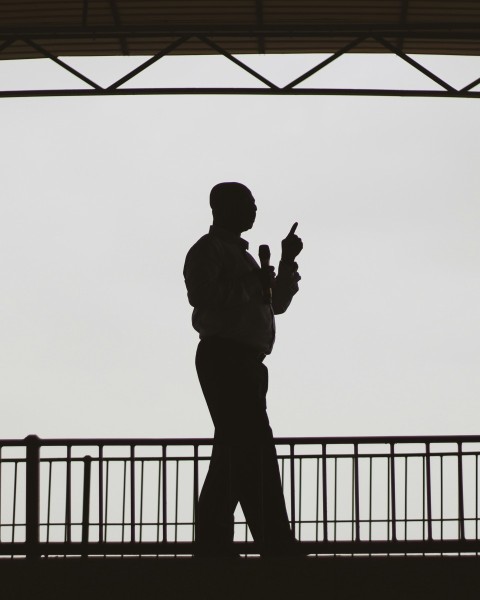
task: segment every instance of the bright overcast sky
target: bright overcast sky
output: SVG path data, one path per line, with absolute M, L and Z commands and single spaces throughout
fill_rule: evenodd
M 259 209 L 256 227 L 245 235 L 255 256 L 260 243 L 268 243 L 278 261 L 280 242 L 295 220 L 305 246 L 300 258 L 301 288 L 287 313 L 277 319 L 277 344 L 267 362 L 270 371 L 269 412 L 275 435 L 301 436 L 478 433 L 480 386 L 480 100 L 330 97 L 150 97 L 0 99 L 1 162 L 0 241 L 0 393 L 2 400 L 1 438 L 17 438 L 34 432 L 42 437 L 210 437 L 214 430 L 193 369 L 197 337 L 191 326 L 182 273 L 185 253 L 210 226 L 209 191 L 215 183 L 227 180 L 244 182 L 253 192 Z M 44 61 L 1 64 L 2 87 L 32 87 L 55 77 Z M 385 56 L 372 61 L 356 57 L 330 73 L 332 86 L 344 74 L 357 81 L 381 75 L 393 86 Z M 173 59 L 157 69 L 170 82 L 190 76 L 196 85 L 219 62 L 201 58 L 195 64 Z M 479 60 L 428 59 L 442 74 L 465 85 L 480 75 Z M 70 64 L 96 69 L 106 82 L 121 76 L 126 66 L 118 61 L 77 61 Z M 299 73 L 300 57 L 269 65 L 272 73 L 287 82 Z M 401 64 L 396 77 L 408 77 Z M 135 84 L 149 84 L 147 73 Z M 220 74 L 229 85 L 230 71 Z M 70 75 L 59 74 L 58 86 Z

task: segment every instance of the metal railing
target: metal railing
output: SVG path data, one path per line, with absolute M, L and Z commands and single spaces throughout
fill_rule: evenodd
M 41 439 L 31 435 L 24 440 L 0 440 L 0 556 L 188 555 L 193 553 L 195 513 L 199 494 L 209 463 L 212 439 Z M 296 438 L 276 438 L 276 443 L 283 486 L 290 518 L 296 536 L 311 554 L 387 554 L 476 553 L 480 551 L 479 528 L 479 470 L 480 436 L 436 436 L 430 437 Z M 252 541 L 241 510 L 237 509 L 235 525 L 235 542 L 240 553 L 253 554 L 259 552 Z

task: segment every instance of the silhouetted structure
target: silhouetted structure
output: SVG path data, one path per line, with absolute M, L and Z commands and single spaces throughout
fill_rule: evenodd
M 298 268 L 294 260 L 302 248 L 302 241 L 295 235 L 296 223 L 282 244 L 282 258 L 277 277 L 265 257 L 262 269 L 247 251 L 248 243 L 239 235 L 253 226 L 257 208 L 251 192 L 242 184 L 230 182 L 216 185 L 209 196 L 214 222 L 208 234 L 204 235 L 188 252 L 184 272 L 189 301 L 194 308 L 192 322 L 200 337 L 196 358 L 197 373 L 215 428 L 215 439 L 210 466 L 198 505 L 196 537 L 199 555 L 230 555 L 234 536 L 234 511 L 239 501 L 252 534 L 262 554 L 293 554 L 298 552 L 289 523 L 283 495 L 275 448 L 266 410 L 266 396 L 268 385 L 268 371 L 262 361 L 273 348 L 275 333 L 274 315 L 285 312 L 298 288 Z
M 70 95 L 183 94 L 346 95 L 379 95 L 480 98 L 478 78 L 459 88 L 454 81 L 448 82 L 413 57 L 420 54 L 453 55 L 480 55 L 480 8 L 478 3 L 449 0 L 378 2 L 335 0 L 299 3 L 295 0 L 284 0 L 280 3 L 263 0 L 235 3 L 230 0 L 216 0 L 214 12 L 206 0 L 191 2 L 166 2 L 155 0 L 140 4 L 134 0 L 111 1 L 106 3 L 83 0 L 43 1 L 41 5 L 30 0 L 4 0 L 0 4 L 0 59 L 46 58 L 76 77 L 80 84 L 76 89 L 49 89 L 43 78 L 34 77 L 22 89 L 0 89 L 0 97 Z M 212 86 L 209 79 L 203 85 L 172 87 L 160 77 L 156 87 L 135 87 L 135 76 L 168 55 L 202 55 L 206 54 L 221 56 L 251 76 L 252 85 L 226 88 L 222 79 Z M 349 77 L 335 89 L 311 80 L 312 76 L 338 59 L 353 53 L 389 54 L 403 60 L 404 64 L 424 76 L 426 85 L 412 90 L 401 76 L 393 88 L 388 84 L 378 83 L 375 88 L 359 87 L 355 77 Z M 253 68 L 238 55 L 257 53 L 283 55 L 302 53 L 327 54 L 314 66 L 283 85 L 271 80 L 269 74 Z M 147 55 L 148 59 L 107 86 L 74 68 L 64 56 Z
M 23 440 L 0 440 L 0 556 L 17 556 L 190 555 L 194 552 L 194 524 L 199 492 L 209 462 L 212 439 L 41 439 L 34 435 Z M 480 553 L 480 482 L 478 466 L 480 455 L 480 436 L 395 437 L 279 438 L 275 440 L 282 482 L 291 524 L 306 553 L 328 555 Z M 244 554 L 258 554 L 259 548 L 247 539 L 245 523 L 236 521 L 235 551 Z

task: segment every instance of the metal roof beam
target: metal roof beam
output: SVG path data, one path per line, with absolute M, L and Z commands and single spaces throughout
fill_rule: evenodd
M 446 98 L 480 98 L 480 92 L 476 92 L 460 90 L 456 91 L 441 90 L 437 91 L 427 90 L 381 89 L 317 88 L 294 88 L 285 90 L 281 88 L 230 88 L 226 87 L 214 88 L 160 88 L 122 88 L 110 89 L 106 88 L 86 89 L 61 89 L 39 90 L 14 90 L 0 91 L 0 98 L 27 97 L 90 96 L 158 95 L 253 95 L 276 96 L 364 96 L 387 97 Z
M 460 90 L 462 92 L 468 92 L 480 84 L 480 77 L 479 77 L 471 83 Z
M 211 40 L 206 37 L 198 36 L 198 40 L 199 39 L 217 52 L 222 55 L 241 68 L 268 86 L 268 87 L 274 89 L 279 87 L 270 81 L 228 52 L 220 46 Z
M 363 36 L 351 42 L 335 53 L 311 69 L 301 76 L 297 78 L 285 86 L 284 89 L 291 89 L 295 87 L 299 84 L 331 63 L 336 60 L 343 55 L 351 50 L 367 38 Z
M 263 14 L 264 16 L 263 4 L 263 0 L 256 0 L 256 12 L 257 26 L 259 30 L 262 30 L 264 26 L 264 21 Z M 265 53 L 265 40 L 263 34 L 258 34 L 258 52 L 261 54 Z
M 110 8 L 112 15 L 115 27 L 120 27 L 121 23 L 120 15 L 118 7 L 116 0 L 109 0 Z M 129 55 L 127 40 L 124 35 L 120 35 L 119 40 L 123 55 Z
M 104 89 L 99 85 L 63 61 L 49 52 L 44 48 L 33 41 L 29 39 L 22 39 L 25 43 L 34 49 L 45 57 L 48 58 L 79 79 L 83 81 L 98 91 Z
M 456 92 L 455 88 L 434 74 L 429 70 L 406 54 L 398 48 L 386 40 L 378 36 L 375 36 L 375 39 L 386 48 L 409 64 L 445 89 L 451 92 Z
M 89 1 L 90 0 L 83 0 L 82 17 L 82 26 L 86 28 L 88 21 Z
M 389 37 L 406 37 L 424 39 L 442 39 L 459 40 L 463 39 L 480 40 L 480 23 L 464 23 L 434 24 L 424 23 L 415 25 L 411 23 L 401 24 L 362 23 L 358 24 L 340 23 L 325 25 L 300 24 L 291 26 L 235 26 L 223 25 L 181 26 L 149 25 L 130 25 L 120 24 L 116 25 L 58 26 L 28 26 L 16 27 L 0 25 L 0 37 L 68 38 L 113 38 L 122 35 L 136 37 L 162 36 L 169 37 L 178 37 L 186 35 L 195 35 L 235 37 L 252 37 L 265 36 L 291 38 L 318 37 L 333 37 L 371 35 L 377 34 Z
M 170 53 L 175 49 L 179 47 L 187 41 L 190 37 L 182 37 L 171 44 L 140 65 L 140 66 L 134 69 L 126 75 L 121 78 L 108 87 L 107 89 L 111 90 L 116 89 L 149 67 L 162 58 Z
M 471 91 L 480 83 L 480 77 L 463 88 L 458 90 L 412 58 L 398 47 L 382 36 L 365 34 L 355 38 L 312 68 L 283 87 L 277 85 L 240 60 L 232 53 L 208 37 L 199 35 L 194 36 L 216 54 L 223 56 L 264 84 L 266 88 L 240 87 L 191 87 L 175 88 L 163 87 L 145 88 L 141 87 L 125 89 L 121 86 L 165 56 L 173 53 L 190 40 L 190 36 L 180 36 L 143 63 L 116 81 L 105 89 L 60 59 L 37 42 L 29 38 L 8 38 L 0 47 L 0 52 L 18 40 L 25 43 L 35 50 L 38 54 L 51 60 L 90 86 L 90 90 L 81 89 L 61 90 L 6 90 L 0 93 L 0 97 L 97 95 L 153 94 L 162 95 L 216 94 L 221 95 L 227 94 L 236 95 L 335 95 L 383 96 L 437 97 L 474 98 L 480 97 L 480 92 Z M 298 89 L 298 85 L 342 56 L 352 51 L 363 42 L 368 41 L 369 49 L 372 45 L 372 40 L 385 52 L 394 54 L 444 89 L 441 91 L 396 89 L 392 90 L 356 88 L 306 88 Z

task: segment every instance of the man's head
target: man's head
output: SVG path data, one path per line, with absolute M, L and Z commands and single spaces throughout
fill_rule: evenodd
M 210 195 L 210 205 L 212 209 L 214 224 L 236 233 L 240 233 L 249 229 L 253 226 L 255 220 L 257 208 L 253 197 L 250 191 L 245 185 L 235 182 L 225 182 L 215 185 L 212 189 Z

